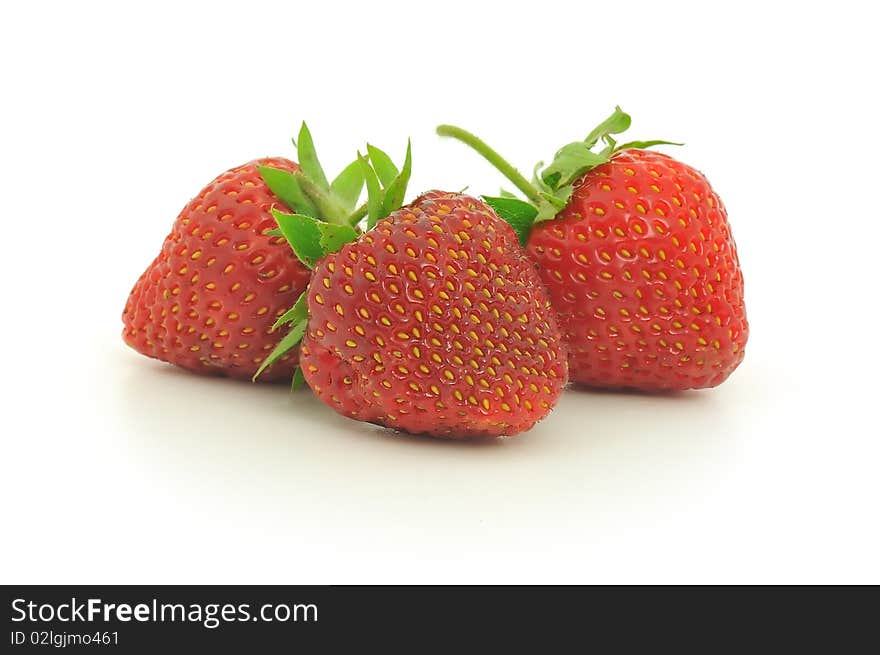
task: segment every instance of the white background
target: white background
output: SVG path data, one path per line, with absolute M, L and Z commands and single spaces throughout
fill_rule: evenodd
M 880 582 L 877 406 L 878 368 L 878 117 L 876 24 L 859 2 L 730 4 L 658 2 L 444 3 L 173 3 L 7 3 L 0 23 L 2 232 L 2 415 L 0 581 L 7 583 L 674 582 Z M 618 103 L 635 117 L 631 137 L 687 141 L 676 155 L 707 173 L 727 206 L 743 264 L 752 334 L 742 367 L 721 388 L 671 397 L 569 391 L 551 417 L 526 435 L 476 446 L 402 437 L 337 416 L 307 393 L 289 397 L 286 389 L 195 377 L 137 355 L 122 343 L 120 315 L 130 286 L 156 253 L 181 206 L 219 172 L 257 156 L 293 154 L 288 139 L 307 118 L 328 169 L 339 170 L 368 139 L 401 156 L 408 135 L 415 141 L 411 196 L 428 187 L 494 193 L 502 179 L 462 146 L 433 136 L 434 125 L 450 121 L 477 131 L 525 169 L 591 128 Z

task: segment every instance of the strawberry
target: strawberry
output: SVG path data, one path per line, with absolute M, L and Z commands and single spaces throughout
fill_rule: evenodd
M 672 157 L 645 149 L 664 141 L 633 142 L 618 146 L 612 136 L 628 129 L 631 117 L 618 109 L 583 141 L 569 144 L 559 150 L 553 162 L 530 183 L 476 136 L 450 125 L 438 128 L 439 134 L 459 138 L 496 165 L 532 202 L 525 203 L 509 196 L 484 199 L 515 226 L 531 258 L 536 262 L 562 326 L 569 349 L 570 376 L 575 383 L 604 388 L 629 388 L 647 391 L 678 390 L 713 387 L 723 382 L 742 361 L 748 334 L 741 269 L 724 206 L 703 174 Z M 600 140 L 607 145 L 598 153 L 592 149 Z
M 283 157 L 254 160 L 223 173 L 203 189 L 180 213 L 159 254 L 134 285 L 123 312 L 125 342 L 139 352 L 198 373 L 246 379 L 251 378 L 280 339 L 271 330 L 273 323 L 290 308 L 309 283 L 310 272 L 291 251 L 282 235 L 271 232 L 276 226 L 271 213 L 273 206 L 282 204 L 315 217 L 341 223 L 358 221 L 367 208 L 352 210 L 364 183 L 360 162 L 353 162 L 329 185 L 317 159 L 308 128 L 303 124 L 297 143 L 301 166 Z M 299 353 L 290 351 L 263 374 L 264 381 L 291 379 Z
M 534 267 L 521 248 L 514 231 L 485 204 L 467 195 L 432 191 L 377 222 L 372 229 L 316 261 L 309 290 L 299 306 L 291 337 L 302 336 L 301 363 L 304 379 L 322 401 L 344 416 L 409 432 L 447 438 L 494 437 L 526 431 L 551 411 L 568 379 L 566 353 L 548 299 Z M 287 231 L 284 217 L 278 219 L 296 251 L 303 230 Z

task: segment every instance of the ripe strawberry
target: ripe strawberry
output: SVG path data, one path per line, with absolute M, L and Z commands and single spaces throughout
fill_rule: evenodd
M 329 186 L 317 160 L 310 135 L 304 123 L 297 142 L 302 166 L 283 158 L 258 159 L 225 172 L 210 183 L 180 213 L 164 243 L 162 250 L 134 285 L 123 312 L 125 342 L 139 352 L 198 373 L 250 379 L 280 339 L 271 330 L 273 323 L 291 306 L 308 285 L 310 272 L 290 250 L 283 236 L 271 232 L 276 226 L 271 213 L 272 206 L 283 204 L 314 216 L 344 222 L 363 185 L 363 172 L 358 162 L 354 162 Z M 263 380 L 290 379 L 297 364 L 298 352 L 290 351 L 265 372 Z M 367 209 L 352 211 L 350 219 L 355 222 Z
M 568 379 L 566 354 L 547 296 L 532 263 L 526 258 L 513 230 L 482 202 L 465 195 L 432 191 L 378 222 L 373 229 L 317 262 L 307 296 L 308 320 L 297 323 L 296 332 L 303 336 L 301 360 L 305 379 L 322 401 L 345 416 L 410 432 L 450 438 L 491 437 L 516 434 L 533 426 L 551 411 Z
M 531 206 L 509 197 L 485 199 L 501 214 L 509 216 L 527 242 L 527 252 L 536 262 L 562 326 L 569 349 L 570 374 L 573 381 L 591 386 L 655 391 L 713 387 L 723 382 L 742 361 L 748 332 L 743 295 L 743 277 L 723 204 L 703 174 L 671 157 L 644 149 L 666 141 L 632 142 L 618 147 L 612 136 L 629 128 L 630 118 L 618 109 L 583 142 L 568 144 L 531 184 L 480 140 L 458 128 L 443 125 L 438 132 L 464 140 L 500 168 L 532 201 Z M 601 138 L 608 144 L 599 154 L 591 149 Z

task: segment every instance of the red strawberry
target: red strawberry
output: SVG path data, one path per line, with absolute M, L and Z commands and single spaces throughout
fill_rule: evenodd
M 325 403 L 345 416 L 410 432 L 450 438 L 494 437 L 522 432 L 550 413 L 568 379 L 565 349 L 546 295 L 532 263 L 526 258 L 513 230 L 482 202 L 465 195 L 432 191 L 377 223 L 373 229 L 317 262 L 308 294 L 308 326 L 298 323 L 303 338 L 301 360 L 306 381 Z
M 277 318 L 290 308 L 309 283 L 310 272 L 290 250 L 283 236 L 270 233 L 277 226 L 271 215 L 272 206 L 284 204 L 313 215 L 342 220 L 347 206 L 353 204 L 364 183 L 360 165 L 349 166 L 332 185 L 328 185 L 319 166 L 307 128 L 303 125 L 298 144 L 304 171 L 295 162 L 280 158 L 258 159 L 226 172 L 210 183 L 180 213 L 164 243 L 162 251 L 134 285 L 123 313 L 125 342 L 139 352 L 199 373 L 250 379 L 280 339 L 270 330 Z M 294 349 L 272 365 L 261 378 L 267 381 L 290 379 L 297 363 L 298 354 Z M 352 221 L 360 217 L 355 210 Z
M 570 376 L 576 382 L 592 386 L 653 391 L 713 387 L 724 381 L 743 359 L 748 330 L 743 297 L 743 278 L 724 206 L 702 173 L 670 157 L 643 148 L 663 142 L 635 142 L 618 147 L 611 136 L 628 128 L 630 118 L 619 109 L 584 141 L 566 145 L 532 185 L 474 136 L 451 126 L 440 127 L 440 133 L 461 138 L 494 162 L 532 200 L 533 206 L 508 198 L 487 198 L 502 215 L 509 214 L 527 241 L 527 251 L 537 264 L 561 323 L 569 349 Z M 609 145 L 596 154 L 591 147 L 602 138 Z

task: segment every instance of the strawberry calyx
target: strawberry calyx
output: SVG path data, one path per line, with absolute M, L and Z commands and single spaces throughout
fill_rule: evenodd
M 322 258 L 339 250 L 346 244 L 357 240 L 361 234 L 360 223 L 366 217 L 366 230 L 371 229 L 380 220 L 402 206 L 411 174 L 411 143 L 408 143 L 403 166 L 399 169 L 385 152 L 368 143 L 366 157 L 358 151 L 357 157 L 332 183 L 328 183 L 315 153 L 311 137 L 304 122 L 297 143 L 301 170 L 294 174 L 268 167 L 262 167 L 260 172 L 270 189 L 296 213 L 285 213 L 273 207 L 271 212 L 279 228 L 266 233 L 284 237 L 299 260 L 310 270 Z M 273 332 L 285 327 L 288 331 L 262 363 L 254 376 L 254 380 L 268 367 L 298 345 L 304 335 L 308 320 L 307 287 L 291 308 L 280 317 L 271 328 Z M 298 367 L 293 375 L 292 390 L 298 389 L 305 382 L 302 372 Z M 367 202 L 355 207 L 365 185 L 367 189 Z
M 303 122 L 297 137 L 292 140 L 297 150 L 299 170 L 294 173 L 264 165 L 258 169 L 267 186 L 284 204 L 295 212 L 329 223 L 340 224 L 355 224 L 360 220 L 358 216 L 359 208 L 355 207 L 364 185 L 364 180 L 361 168 L 355 160 L 345 167 L 333 181 L 329 182 L 317 155 L 315 145 L 307 124 Z
M 542 161 L 535 166 L 532 181 L 527 179 L 496 151 L 474 134 L 453 125 L 439 125 L 436 130 L 439 135 L 454 138 L 468 145 L 487 160 L 526 196 L 527 201 L 521 200 L 513 194 L 502 189 L 500 196 L 482 196 L 483 200 L 492 207 L 501 218 L 510 224 L 516 233 L 522 245 L 526 244 L 533 225 L 538 222 L 553 219 L 566 205 L 573 191 L 575 182 L 592 169 L 609 161 L 613 153 L 632 148 L 644 149 L 657 145 L 683 145 L 665 140 L 633 141 L 619 144 L 613 136 L 624 132 L 631 126 L 631 117 L 617 106 L 612 114 L 589 133 L 585 139 L 564 145 L 556 153 L 550 164 L 545 167 Z

